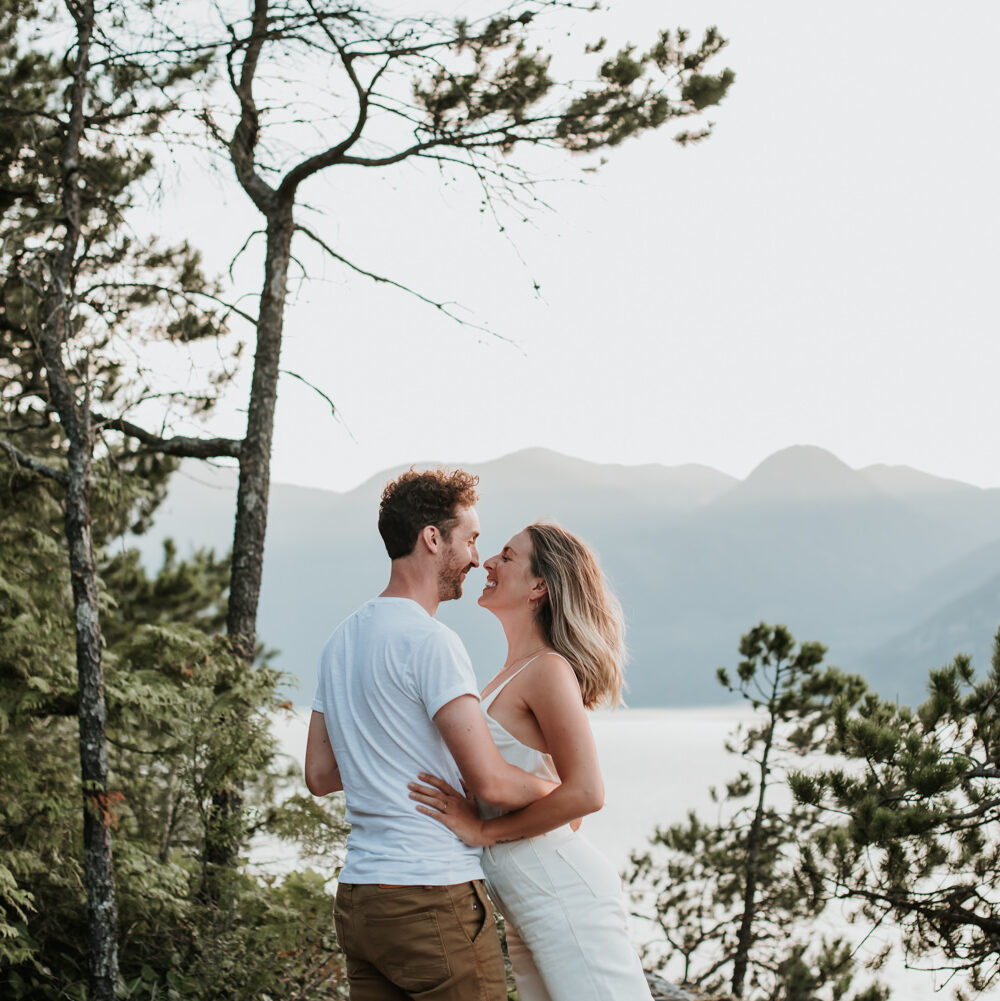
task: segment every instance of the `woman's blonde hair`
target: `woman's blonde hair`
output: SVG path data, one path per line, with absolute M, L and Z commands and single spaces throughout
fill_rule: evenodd
M 548 594 L 539 605 L 537 616 L 547 642 L 570 663 L 578 679 L 586 708 L 591 709 L 603 703 L 614 707 L 621 702 L 625 654 L 624 621 L 620 604 L 609 588 L 594 553 L 587 544 L 560 526 L 552 523 L 535 523 L 527 527 L 533 546 L 531 572 L 545 581 Z

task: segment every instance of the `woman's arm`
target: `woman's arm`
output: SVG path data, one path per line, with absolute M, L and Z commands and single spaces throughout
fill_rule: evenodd
M 335 756 L 326 730 L 324 714 L 313 710 L 310 720 L 304 767 L 306 786 L 313 795 L 322 796 L 343 789 L 343 784 Z
M 464 694 L 448 703 L 439 710 L 433 719 L 459 769 L 464 783 L 471 793 L 498 808 L 514 810 L 542 797 L 556 787 L 553 782 L 531 774 L 506 762 L 500 754 L 489 732 L 478 698 Z
M 603 806 L 604 791 L 596 748 L 576 678 L 570 667 L 560 656 L 548 655 L 540 658 L 519 688 L 519 693 L 536 719 L 562 783 L 547 795 L 512 813 L 485 821 L 474 816 L 472 807 L 456 790 L 432 776 L 420 775 L 431 787 L 410 784 L 411 797 L 419 803 L 417 809 L 447 825 L 464 841 L 470 844 L 487 845 L 526 838 L 547 832 L 598 810 Z

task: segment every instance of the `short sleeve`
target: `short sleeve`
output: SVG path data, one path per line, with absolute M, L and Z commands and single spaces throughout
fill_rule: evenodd
M 470 694 L 479 699 L 478 686 L 468 653 L 458 636 L 449 629 L 443 627 L 431 634 L 415 651 L 410 668 L 410 673 L 416 696 L 423 702 L 431 719 L 447 703 L 463 695 Z
M 327 673 L 324 669 L 324 663 L 325 657 L 321 655 L 319 664 L 317 685 L 312 704 L 312 710 L 326 715 L 326 708 L 325 704 L 326 696 L 326 679 Z

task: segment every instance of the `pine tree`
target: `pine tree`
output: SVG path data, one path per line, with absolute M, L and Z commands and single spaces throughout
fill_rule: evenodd
M 109 472 L 147 464 L 111 432 L 102 408 L 112 400 L 120 411 L 142 396 L 147 379 L 131 379 L 115 342 L 125 335 L 188 342 L 218 333 L 219 316 L 193 307 L 190 295 L 212 295 L 189 247 L 163 249 L 134 240 L 124 220 L 140 182 L 152 167 L 148 138 L 176 108 L 168 94 L 205 64 L 188 56 L 122 54 L 109 35 L 142 23 L 147 5 L 118 4 L 97 13 L 93 0 L 66 0 L 61 21 L 54 8 L 31 3 L 8 3 L 0 7 L 0 41 L 7 98 L 0 127 L 9 143 L 0 159 L 5 175 L 0 185 L 0 321 L 4 336 L 0 365 L 4 424 L 0 448 L 16 466 L 57 483 L 73 597 L 69 618 L 75 637 L 76 688 L 74 709 L 80 761 L 77 789 L 82 805 L 84 847 L 82 877 L 87 890 L 91 997 L 113 999 L 118 987 L 117 906 L 111 844 L 117 794 L 108 784 L 107 710 L 99 580 L 92 515 L 99 491 L 114 488 Z
M 709 823 L 691 812 L 685 822 L 655 831 L 649 851 L 634 854 L 627 877 L 637 903 L 650 904 L 664 941 L 651 949 L 648 956 L 659 965 L 679 959 L 684 982 L 717 992 L 727 987 L 735 997 L 789 1001 L 848 998 L 855 970 L 850 948 L 842 940 L 817 938 L 811 926 L 826 904 L 803 874 L 798 863 L 800 847 L 817 825 L 817 811 L 790 801 L 783 780 L 790 763 L 826 747 L 834 705 L 855 703 L 866 689 L 861 679 L 824 664 L 825 649 L 817 642 L 797 646 L 787 628 L 760 624 L 741 638 L 736 680 L 720 667 L 719 683 L 741 695 L 754 711 L 752 722 L 737 731 L 726 747 L 750 763 L 721 793 L 712 793 L 720 808 L 719 820 Z M 880 1001 L 886 994 L 877 984 L 851 995 L 857 1001 Z
M 98 535 L 95 548 L 99 571 L 108 715 L 109 819 L 114 848 L 120 982 L 130 996 L 178 995 L 192 999 L 256 997 L 327 999 L 343 979 L 331 921 L 333 901 L 326 884 L 343 855 L 344 824 L 338 804 L 316 801 L 302 792 L 298 769 L 277 757 L 268 722 L 279 706 L 279 675 L 265 663 L 252 667 L 233 655 L 219 629 L 225 617 L 229 564 L 204 551 L 181 561 L 168 543 L 159 572 L 149 575 L 132 551 Z M 89 942 L 79 811 L 80 766 L 72 752 L 78 691 L 73 652 L 72 600 L 57 484 L 0 461 L 0 802 L 0 991 L 14 1001 L 85 996 Z M 327 876 L 306 871 L 278 879 L 241 872 L 233 880 L 233 906 L 224 912 L 202 899 L 203 847 L 217 781 L 235 773 L 243 783 L 256 832 L 293 845 L 302 859 L 320 861 Z M 230 728 L 231 708 L 214 694 L 221 683 L 249 710 L 239 731 Z M 109 523 L 122 500 L 111 496 L 112 515 L 97 504 L 95 523 Z
M 930 673 L 928 699 L 915 711 L 871 694 L 858 705 L 839 704 L 834 719 L 842 765 L 816 773 L 802 772 L 792 776 L 792 788 L 799 803 L 826 811 L 827 822 L 806 860 L 808 876 L 834 896 L 854 903 L 873 923 L 887 920 L 899 928 L 909 964 L 959 972 L 974 997 L 1000 981 L 1000 637 L 997 633 L 990 672 L 978 679 L 968 657 L 958 655 L 953 663 Z
M 222 55 L 233 101 L 205 106 L 203 116 L 216 143 L 226 152 L 242 190 L 261 214 L 265 251 L 258 312 L 252 320 L 256 345 L 245 436 L 235 447 L 240 467 L 227 630 L 235 646 L 248 660 L 254 651 L 270 481 L 270 463 L 292 241 L 308 240 L 337 262 L 376 281 L 412 291 L 400 283 L 357 264 L 303 223 L 297 212 L 305 186 L 319 174 L 337 169 L 391 170 L 400 164 L 425 162 L 450 170 L 469 170 L 483 184 L 485 200 L 519 201 L 532 179 L 517 159 L 532 148 L 552 147 L 581 154 L 593 154 L 670 123 L 699 123 L 676 133 L 681 144 L 705 139 L 712 127 L 699 116 L 722 100 L 735 76 L 730 69 L 710 74 L 707 66 L 727 43 L 714 27 L 696 44 L 685 30 L 662 31 L 644 52 L 630 45 L 608 56 L 601 40 L 586 48 L 596 64 L 593 86 L 559 81 L 550 74 L 551 55 L 531 43 L 548 17 L 575 10 L 574 4 L 528 0 L 478 21 L 386 16 L 367 6 L 331 6 L 308 0 L 254 0 L 248 15 L 226 17 L 224 36 L 191 38 L 192 47 Z M 240 792 L 236 784 L 219 798 L 207 855 L 221 880 L 240 850 Z M 274 79 L 309 87 L 310 98 L 298 97 L 297 106 L 314 108 L 305 122 L 294 116 L 291 134 L 270 110 Z M 337 123 L 334 141 L 327 139 L 331 121 Z M 438 309 L 453 316 L 446 303 L 432 303 Z M 222 888 L 209 886 L 206 890 L 217 897 Z

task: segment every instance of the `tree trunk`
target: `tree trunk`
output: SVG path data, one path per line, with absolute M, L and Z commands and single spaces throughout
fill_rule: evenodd
M 292 201 L 288 199 L 268 215 L 264 284 L 258 319 L 256 349 L 246 432 L 240 454 L 240 472 L 234 535 L 227 629 L 237 655 L 249 663 L 253 659 L 256 641 L 256 622 L 261 582 L 270 479 L 270 464 L 291 240 L 294 227 Z M 206 835 L 205 859 L 208 870 L 208 898 L 220 902 L 215 875 L 236 865 L 243 835 L 239 815 L 243 803 L 240 783 L 231 780 L 213 794 L 213 806 Z
M 88 493 L 90 457 L 89 443 L 71 442 L 65 518 L 76 621 L 77 664 L 79 683 L 79 746 L 84 804 L 84 878 L 87 895 L 90 936 L 90 994 L 93 1001 L 111 1001 L 115 998 L 118 975 L 116 898 L 112 862 L 111 832 L 114 804 L 109 797 L 107 748 L 105 735 L 106 709 L 103 684 L 102 637 L 99 624 L 97 575 L 91 539 Z
M 744 909 L 738 934 L 731 988 L 734 997 L 742 998 L 744 994 L 744 984 L 749 961 L 749 952 L 752 942 L 753 922 L 755 914 L 755 902 L 759 873 L 759 865 L 761 850 L 761 834 L 764 813 L 769 754 L 773 743 L 776 722 L 772 712 L 769 728 L 760 762 L 760 779 L 758 800 L 748 836 L 745 871 Z
M 97 574 L 91 536 L 89 492 L 93 446 L 87 389 L 81 402 L 64 363 L 63 350 L 73 330 L 75 260 L 80 238 L 79 150 L 83 133 L 91 40 L 94 28 L 94 0 L 67 6 L 78 29 L 69 114 L 61 155 L 62 204 L 66 233 L 58 253 L 51 259 L 41 345 L 50 397 L 68 439 L 65 519 L 75 616 L 76 654 L 79 690 L 78 721 L 83 809 L 84 881 L 88 904 L 90 996 L 93 1001 L 114 1001 L 118 981 L 117 912 L 111 845 L 111 830 L 114 803 L 109 796 L 105 705 Z
M 232 570 L 227 629 L 245 660 L 252 659 L 256 635 L 256 624 L 267 516 L 272 442 L 291 239 L 294 226 L 291 203 L 279 206 L 268 218 L 265 276 L 257 327 L 257 341 L 246 433 L 241 449 L 239 484 L 232 559 Z

